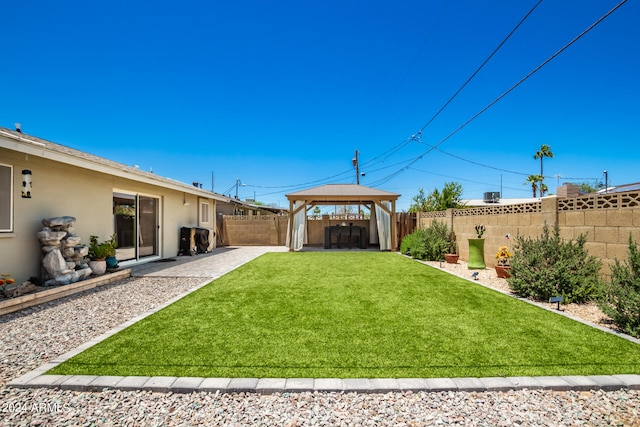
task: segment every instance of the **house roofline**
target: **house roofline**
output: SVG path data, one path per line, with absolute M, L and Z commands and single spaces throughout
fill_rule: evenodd
M 0 147 L 19 152 L 29 155 L 55 161 L 73 166 L 100 172 L 110 175 L 131 180 L 138 182 L 162 187 L 202 197 L 210 198 L 223 202 L 228 202 L 229 198 L 220 195 L 173 179 L 164 177 L 113 161 L 68 147 L 2 127 L 0 127 Z

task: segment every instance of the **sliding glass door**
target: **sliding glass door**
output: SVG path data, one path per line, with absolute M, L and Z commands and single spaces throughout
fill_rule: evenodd
M 158 248 L 158 230 L 159 226 L 158 213 L 158 199 L 145 196 L 138 196 L 139 207 L 138 211 L 139 223 L 139 238 L 138 245 L 139 257 L 159 255 Z
M 116 256 L 119 261 L 137 260 L 146 257 L 159 255 L 159 198 L 124 192 L 114 192 L 113 199 L 114 231 L 117 237 L 118 247 L 116 251 Z

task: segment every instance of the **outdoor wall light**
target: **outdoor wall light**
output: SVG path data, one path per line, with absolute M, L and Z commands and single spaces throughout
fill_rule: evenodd
M 22 170 L 22 198 L 31 198 L 32 178 L 32 172 L 29 170 Z

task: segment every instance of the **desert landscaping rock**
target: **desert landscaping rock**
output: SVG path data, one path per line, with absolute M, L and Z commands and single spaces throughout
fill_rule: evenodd
M 267 381 L 212 378 L 202 380 L 196 392 L 182 393 L 182 383 L 157 384 L 162 389 L 175 387 L 181 393 L 142 391 L 135 386 L 151 379 L 143 377 L 126 377 L 117 384 L 131 389 L 110 389 L 115 377 L 98 377 L 93 380 L 95 388 L 107 387 L 100 391 L 86 391 L 40 388 L 5 388 L 6 382 L 33 370 L 69 351 L 201 284 L 202 278 L 139 277 L 129 279 L 1 317 L 4 333 L 0 338 L 0 426 L 57 425 L 275 425 L 284 426 L 311 425 L 372 425 L 385 426 L 450 425 L 486 426 L 529 425 L 577 426 L 636 425 L 640 422 L 640 391 L 624 389 L 608 391 L 602 389 L 558 391 L 524 389 L 504 391 L 414 391 L 410 389 L 427 389 L 425 379 L 395 379 L 402 392 L 370 393 L 343 392 L 340 379 L 315 380 L 315 385 L 328 391 L 302 392 L 285 391 L 282 381 Z M 220 393 L 233 382 L 238 390 L 260 387 L 271 390 L 271 394 L 247 393 Z M 385 386 L 378 381 L 363 381 L 378 386 L 382 391 Z M 347 389 L 357 385 L 360 381 L 346 381 Z M 617 376 L 622 383 L 625 378 L 637 379 L 633 376 Z M 475 386 L 485 387 L 480 380 Z M 61 381 L 69 378 L 61 377 L 54 380 Z

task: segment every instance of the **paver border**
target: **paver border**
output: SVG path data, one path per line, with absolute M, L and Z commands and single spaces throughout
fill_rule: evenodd
M 136 390 L 166 393 L 184 393 L 203 392 L 272 394 L 278 393 L 325 392 L 382 394 L 399 392 L 503 392 L 530 389 L 539 389 L 553 391 L 593 391 L 597 390 L 612 391 L 623 389 L 640 390 L 640 375 L 622 375 L 519 377 L 496 377 L 478 378 L 472 377 L 450 378 L 349 378 L 342 379 L 330 378 L 222 378 L 143 376 L 128 376 L 124 377 L 84 375 L 38 375 L 26 381 L 11 381 L 6 387 L 25 389 L 30 388 L 51 388 L 75 391 L 100 391 L 108 389 Z

